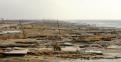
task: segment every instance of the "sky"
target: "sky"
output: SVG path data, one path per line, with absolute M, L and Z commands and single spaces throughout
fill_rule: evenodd
M 53 19 L 70 20 L 120 20 L 121 18 L 121 0 L 0 0 L 0 18 L 11 19 Z

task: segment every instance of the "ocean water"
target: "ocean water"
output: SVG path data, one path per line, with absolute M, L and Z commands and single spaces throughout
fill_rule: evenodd
M 79 20 L 75 21 L 71 21 L 74 23 L 83 24 L 88 24 L 93 25 L 99 27 L 110 27 L 121 28 L 121 20 Z

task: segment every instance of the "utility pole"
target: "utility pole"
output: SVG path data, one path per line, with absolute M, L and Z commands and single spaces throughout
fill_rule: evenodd
M 61 33 L 60 30 L 60 25 L 58 20 L 57 19 L 57 23 L 58 27 L 57 25 L 58 29 L 58 37 L 59 37 Z
M 6 25 L 5 24 L 4 18 L 1 18 L 1 23 L 0 23 L 2 26 Z M 7 35 L 3 35 L 2 37 L 4 37 L 1 39 L 6 40 L 9 38 L 5 36 Z M 2 27 L 0 28 L 1 30 L 0 29 L 1 32 L 7 29 L 4 27 Z
M 58 40 L 52 40 L 54 41 L 53 44 L 54 51 L 61 51 L 61 48 L 57 41 Z M 57 38 L 60 42 L 61 39 L 60 38 L 60 28 L 59 30 L 60 26 L 58 21 L 57 19 L 57 23 L 58 31 Z
M 1 18 L 1 23 L 4 24 L 5 24 L 4 18 Z
M 19 20 L 20 29 L 22 30 L 23 38 L 25 39 L 26 38 L 26 34 L 24 30 L 24 28 L 22 24 L 22 22 L 23 21 Z
M 5 25 L 5 21 L 4 18 L 1 18 L 1 25 L 4 26 Z M 7 30 L 7 27 L 3 27 L 3 30 Z

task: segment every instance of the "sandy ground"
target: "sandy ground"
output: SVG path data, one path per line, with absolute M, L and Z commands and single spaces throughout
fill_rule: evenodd
M 57 61 L 60 62 L 121 62 L 121 59 L 103 59 L 91 60 L 85 60 L 75 59 L 77 60 L 72 59 L 68 59 L 68 60 Z
M 88 60 L 74 59 L 65 59 L 53 57 L 39 57 L 35 56 L 37 57 L 26 57 L 20 58 L 20 57 L 6 58 L 0 58 L 0 62 L 121 62 L 121 59 L 102 59 Z
M 47 57 L 49 56 L 36 56 L 26 55 L 28 56 L 20 57 L 10 57 L 0 58 L 0 62 L 121 62 L 121 58 L 117 59 L 94 59 L 86 60 L 79 58 L 80 59 L 75 59 L 63 58 L 59 58 L 51 56 Z M 115 56 L 121 56 L 121 50 L 119 49 L 114 50 L 116 49 L 107 49 L 103 51 L 107 54 L 108 53 L 110 55 L 115 55 L 113 56 L 117 55 Z

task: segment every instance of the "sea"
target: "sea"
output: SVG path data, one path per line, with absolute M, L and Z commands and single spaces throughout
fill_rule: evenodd
M 75 20 L 70 22 L 80 24 L 86 24 L 93 25 L 99 27 L 110 27 L 121 28 L 121 20 Z

